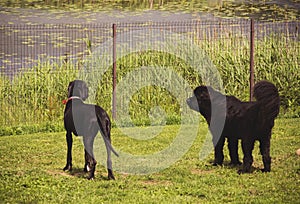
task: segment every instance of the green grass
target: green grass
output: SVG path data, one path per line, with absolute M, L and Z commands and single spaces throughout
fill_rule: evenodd
M 126 203 L 223 203 L 227 202 L 240 203 L 298 203 L 300 195 L 300 157 L 295 155 L 296 149 L 300 148 L 300 119 L 277 119 L 275 125 L 271 143 L 272 169 L 271 173 L 262 173 L 255 168 L 252 174 L 237 175 L 237 169 L 225 165 L 221 167 L 213 167 L 210 163 L 213 157 L 212 153 L 204 160 L 199 160 L 198 156 L 203 139 L 207 132 L 206 124 L 200 123 L 199 133 L 191 148 L 183 157 L 168 168 L 162 171 L 148 175 L 132 175 L 116 172 L 116 181 L 110 181 L 106 180 L 107 173 L 104 167 L 98 164 L 95 181 L 87 181 L 82 171 L 84 161 L 82 144 L 79 139 L 74 139 L 73 156 L 73 166 L 75 170 L 71 173 L 62 171 L 65 161 L 66 152 L 65 133 L 39 133 L 28 135 L 0 137 L 0 197 L 1 203 Z M 138 142 L 123 135 L 119 129 L 112 129 L 113 144 L 117 148 L 137 154 L 146 154 L 166 147 L 170 140 L 174 139 L 174 131 L 180 126 L 165 126 L 161 134 L 151 140 Z M 263 167 L 257 143 L 254 150 L 254 167 Z M 229 160 L 226 147 L 226 163 Z

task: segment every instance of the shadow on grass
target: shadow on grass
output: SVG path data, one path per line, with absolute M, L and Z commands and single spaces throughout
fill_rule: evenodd
M 230 162 L 228 161 L 223 162 L 223 165 L 221 165 L 222 167 L 230 169 L 236 170 L 237 173 L 241 168 L 242 170 L 243 165 L 242 164 L 238 165 L 234 165 L 230 164 Z M 263 172 L 261 171 L 263 170 L 258 167 L 256 167 L 252 166 L 250 172 L 250 173 L 257 172 Z M 213 166 L 216 166 L 212 164 L 215 162 L 212 160 L 209 161 L 209 162 L 213 169 Z
M 83 168 L 73 168 L 72 171 L 63 171 L 62 169 L 58 169 L 48 170 L 47 173 L 54 176 L 62 176 L 66 177 L 87 178 L 88 176 L 88 172 L 85 172 Z M 108 177 L 104 176 L 99 172 L 96 171 L 95 173 L 95 177 L 96 179 L 105 180 L 109 180 Z

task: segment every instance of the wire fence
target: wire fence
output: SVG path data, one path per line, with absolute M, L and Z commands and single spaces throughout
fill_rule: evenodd
M 112 96 L 119 93 L 114 89 L 125 79 L 127 74 L 139 67 L 171 67 L 193 88 L 202 83 L 207 82 L 204 76 L 199 75 L 192 66 L 199 63 L 198 49 L 202 50 L 206 57 L 201 59 L 202 62 L 208 60 L 213 64 L 206 62 L 200 66 L 215 66 L 220 74 L 223 86 L 228 94 L 235 94 L 244 99 L 249 98 L 249 83 L 251 20 L 233 20 L 221 19 L 214 21 L 150 22 L 105 24 L 37 25 L 0 25 L 0 40 L 1 114 L 0 124 L 7 125 L 29 124 L 56 120 L 62 118 L 63 107 L 58 103 L 66 97 L 66 87 L 68 82 L 78 77 L 88 80 L 97 78 L 101 88 L 94 89 L 95 100 L 116 118 L 117 111 L 114 106 L 117 102 L 118 97 Z M 283 83 L 291 83 L 290 78 L 299 77 L 299 31 L 300 21 L 291 22 L 254 22 L 254 54 L 255 80 L 268 79 L 282 87 L 287 86 Z M 130 98 L 130 103 L 141 107 L 136 112 L 132 111 L 131 116 L 139 118 L 139 114 L 145 115 L 151 106 L 163 103 L 173 103 L 175 99 L 171 97 L 164 101 L 160 98 L 155 102 L 147 102 L 138 94 L 136 103 Z M 283 99 L 286 103 L 299 104 L 299 98 L 292 95 Z M 143 92 L 150 97 L 166 91 L 148 90 Z M 180 107 L 168 110 L 179 114 Z M 297 78 L 293 86 L 298 85 Z M 144 108 L 146 102 L 149 106 Z
M 45 59 L 53 61 L 60 60 L 66 60 L 79 61 L 85 57 L 91 51 L 113 37 L 112 24 L 104 24 L 56 25 L 52 24 L 50 25 L 0 25 L 0 62 L 1 74 L 12 76 L 17 72 L 31 67 L 37 62 Z M 144 40 L 151 41 L 147 36 L 148 30 L 157 29 L 187 35 L 193 38 L 193 40 L 212 42 L 218 40 L 223 40 L 225 44 L 231 42 L 226 40 L 235 36 L 250 40 L 250 20 L 220 20 L 209 22 L 194 21 L 172 22 L 162 22 L 128 23 L 116 24 L 118 35 L 127 32 L 141 31 L 145 33 Z M 257 40 L 272 34 L 283 35 L 287 38 L 296 40 L 299 39 L 299 22 L 257 22 L 255 25 L 255 35 Z M 206 50 L 209 54 L 213 53 L 217 49 L 211 48 L 211 50 Z M 128 33 L 127 37 L 131 37 Z

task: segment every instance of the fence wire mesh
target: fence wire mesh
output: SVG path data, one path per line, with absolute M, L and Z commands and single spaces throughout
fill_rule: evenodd
M 95 101 L 110 113 L 112 109 L 113 75 L 112 76 L 114 42 L 116 47 L 116 82 L 120 84 L 127 73 L 139 67 L 171 67 L 193 87 L 205 82 L 193 69 L 190 63 L 172 53 L 176 49 L 176 53 L 185 52 L 192 56 L 194 55 L 192 47 L 196 46 L 205 53 L 220 73 L 225 91 L 229 94 L 234 94 L 243 99 L 249 99 L 250 20 L 231 20 L 223 19 L 216 21 L 199 21 L 120 23 L 116 24 L 116 37 L 114 41 L 112 24 L 30 25 L 0 25 L 0 95 L 1 101 L 0 107 L 1 115 L 0 124 L 4 126 L 8 125 L 17 126 L 21 124 L 35 124 L 62 120 L 63 108 L 61 102 L 66 96 L 66 88 L 69 82 L 78 77 L 89 80 L 91 76 L 93 80 L 97 78 L 98 82 L 97 89 L 94 89 Z M 265 79 L 271 80 L 279 86 L 283 87 L 292 82 L 288 79 L 292 77 L 299 77 L 299 31 L 300 21 L 292 22 L 255 22 L 255 73 L 256 80 Z M 175 115 L 182 111 L 176 102 L 176 97 L 159 97 L 159 93 L 164 96 L 169 90 L 153 88 L 144 88 L 130 99 L 130 109 L 132 118 L 137 118 L 147 115 L 151 106 L 162 104 L 168 114 Z M 286 103 L 299 103 L 299 99 L 288 96 L 283 99 Z M 175 41 L 182 41 L 184 36 L 184 46 L 179 50 L 173 46 Z M 297 86 L 299 81 L 287 86 Z M 167 39 L 174 42 L 160 43 Z M 95 62 L 95 55 L 99 62 Z M 283 88 L 282 93 L 288 90 Z M 119 98 L 120 102 L 126 99 Z M 171 34 L 176 37 L 169 38 Z M 142 74 L 136 77 L 144 77 Z M 92 59 L 93 63 L 88 62 Z

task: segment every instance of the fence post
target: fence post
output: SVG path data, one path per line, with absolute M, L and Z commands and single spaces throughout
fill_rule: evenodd
M 250 83 L 250 101 L 253 101 L 253 97 L 254 81 L 254 32 L 255 34 L 254 27 L 254 21 L 255 20 L 251 19 L 250 30 L 250 75 L 249 79 Z
M 112 97 L 112 118 L 115 119 L 116 119 L 116 79 L 117 75 L 116 70 L 116 35 L 117 35 L 116 31 L 117 27 L 116 24 L 114 24 L 112 25 L 113 35 L 113 62 L 112 79 L 113 86 Z

